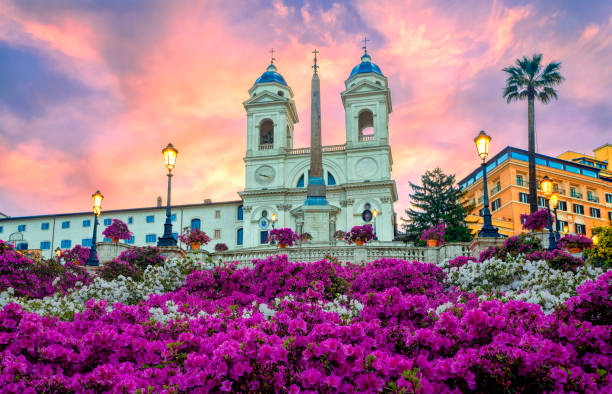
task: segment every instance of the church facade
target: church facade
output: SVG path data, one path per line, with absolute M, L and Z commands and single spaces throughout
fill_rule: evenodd
M 306 228 L 299 208 L 304 205 L 309 179 L 311 148 L 294 148 L 293 137 L 298 118 L 293 91 L 272 62 L 249 90 L 249 98 L 243 103 L 246 113 L 245 170 L 245 188 L 238 193 L 242 200 L 173 206 L 173 230 L 178 233 L 183 226 L 201 227 L 214 240 L 205 248 L 211 251 L 216 243 L 226 243 L 231 249 L 262 246 L 271 228 L 290 227 L 300 234 Z M 366 51 L 345 82 L 345 90 L 340 93 L 345 113 L 346 142 L 342 145 L 322 146 L 322 176 L 325 186 L 327 202 L 333 212 L 328 229 L 330 236 L 337 230 L 348 231 L 354 225 L 371 224 L 380 243 L 393 241 L 395 227 L 395 217 L 393 205 L 397 198 L 395 181 L 391 179 L 392 157 L 389 141 L 389 115 L 392 110 L 391 97 L 387 79 Z M 0 239 L 10 240 L 25 249 L 43 249 L 44 256 L 50 256 L 56 247 L 67 248 L 91 242 L 90 213 L 69 213 L 56 215 L 43 215 L 27 217 L 9 217 L 0 219 Z M 104 228 L 103 222 L 115 217 L 127 222 L 135 236 L 127 242 L 136 245 L 156 245 L 154 234 L 161 236 L 163 230 L 164 208 L 159 205 L 155 207 L 102 211 L 100 227 Z

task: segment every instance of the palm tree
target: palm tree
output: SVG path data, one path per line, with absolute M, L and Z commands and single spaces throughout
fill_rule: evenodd
M 525 57 L 516 60 L 516 66 L 507 67 L 502 70 L 508 74 L 503 94 L 508 103 L 515 101 L 528 99 L 528 148 L 529 170 L 529 195 L 530 213 L 537 211 L 536 173 L 535 168 L 535 137 L 534 114 L 534 102 L 536 98 L 545 105 L 553 99 L 557 99 L 557 93 L 553 87 L 560 84 L 565 78 L 559 73 L 561 62 L 551 62 L 543 68 L 541 62 L 542 54 L 534 54 L 531 59 Z

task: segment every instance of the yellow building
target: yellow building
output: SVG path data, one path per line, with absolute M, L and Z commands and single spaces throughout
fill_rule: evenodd
M 536 169 L 538 189 L 540 179 L 547 175 L 553 181 L 555 190 L 559 196 L 558 219 L 563 232 L 591 236 L 591 228 L 598 226 L 610 226 L 612 218 L 612 167 L 612 145 L 606 144 L 594 150 L 594 156 L 569 151 L 555 157 L 536 154 Z M 509 236 L 523 233 L 520 217 L 521 213 L 529 213 L 528 194 L 528 152 L 514 147 L 507 147 L 487 161 L 487 174 L 490 208 L 492 215 L 492 224 L 499 229 L 500 233 Z M 475 204 L 475 210 L 468 217 L 469 227 L 476 233 L 482 226 L 481 214 L 483 207 L 482 169 L 479 167 L 458 183 L 465 194 L 465 202 Z M 545 198 L 538 193 L 538 206 L 545 207 Z

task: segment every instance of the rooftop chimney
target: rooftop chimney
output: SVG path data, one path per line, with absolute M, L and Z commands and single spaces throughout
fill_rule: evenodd
M 157 198 L 157 207 L 162 207 L 162 198 L 163 197 L 159 196 Z

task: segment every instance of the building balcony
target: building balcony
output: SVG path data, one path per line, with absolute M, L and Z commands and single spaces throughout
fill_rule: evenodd
M 359 140 L 360 142 L 369 141 L 373 141 L 375 140 L 375 136 L 373 135 L 361 135 L 359 136 Z
M 492 188 L 491 189 L 491 194 L 490 192 L 491 196 L 492 196 L 500 192 L 501 190 L 501 185 L 498 185 Z
M 587 198 L 588 201 L 593 202 L 599 202 L 599 197 L 591 195 L 588 195 Z
M 553 191 L 559 195 L 566 195 L 566 190 L 561 188 L 560 188 L 556 187 L 558 188 L 553 188 Z
M 260 144 L 259 146 L 259 150 L 272 150 L 274 146 L 273 144 Z
M 578 192 L 571 191 L 570 193 L 570 197 L 574 198 L 581 199 L 583 198 L 583 194 Z

